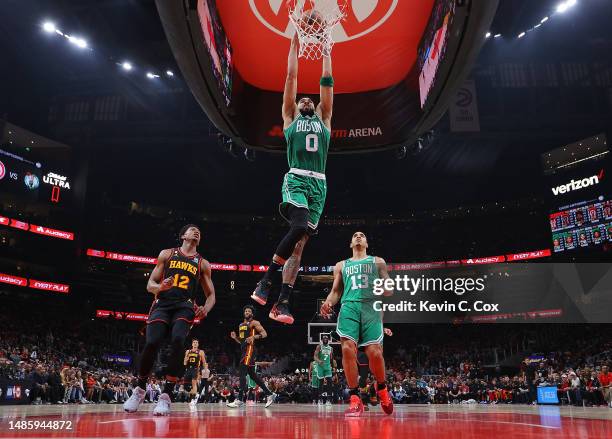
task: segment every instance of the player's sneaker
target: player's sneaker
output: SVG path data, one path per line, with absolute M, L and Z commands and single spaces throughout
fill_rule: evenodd
M 331 406 L 332 404 L 330 400 L 329 399 L 326 403 L 326 406 Z
M 191 400 L 190 403 L 191 406 L 196 406 L 197 404 L 198 399 L 196 398 L 195 398 Z
M 364 412 L 364 407 L 362 402 L 358 395 L 350 395 L 349 408 L 345 412 L 345 417 L 358 417 Z
M 238 408 L 244 406 L 244 402 L 240 401 L 239 399 L 235 399 L 233 402 L 229 403 L 226 404 L 227 407 L 232 408 Z
M 269 314 L 269 318 L 270 318 L 276 321 L 290 325 L 294 323 L 294 319 L 289 310 L 289 307 L 287 303 L 276 303 L 272 308 Z
M 258 282 L 257 286 L 250 297 L 256 302 L 261 305 L 265 305 L 270 292 L 272 286 L 272 282 L 268 281 L 262 279 L 262 280 Z
M 393 413 L 393 402 L 388 392 L 388 389 L 385 387 L 384 389 L 377 391 L 378 398 L 380 402 L 382 408 L 385 413 L 385 414 L 389 415 Z
M 132 394 L 130 397 L 123 405 L 124 410 L 129 413 L 133 413 L 137 411 L 140 405 L 143 401 L 145 397 L 146 391 L 137 386 L 133 390 Z
M 272 393 L 272 394 L 268 396 L 266 401 L 265 408 L 267 408 L 272 404 L 275 402 L 277 395 L 276 393 Z
M 170 414 L 170 409 L 171 401 L 170 397 L 167 393 L 163 393 L 159 398 L 157 403 L 153 411 L 153 416 L 166 416 Z

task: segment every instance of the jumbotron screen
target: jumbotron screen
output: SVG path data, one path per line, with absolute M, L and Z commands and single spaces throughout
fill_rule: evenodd
M 580 203 L 576 206 L 569 209 L 554 213 L 550 215 L 550 223 L 553 234 L 553 248 L 555 252 L 600 245 L 607 241 L 612 243 L 612 201 L 607 200 L 594 203 Z

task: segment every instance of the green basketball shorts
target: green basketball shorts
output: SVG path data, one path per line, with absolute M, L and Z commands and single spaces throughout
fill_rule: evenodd
M 343 302 L 338 318 L 336 330 L 339 336 L 349 339 L 355 342 L 358 347 L 374 344 L 381 344 L 384 336 L 382 319 L 380 312 L 374 310 L 372 302 Z
M 317 227 L 324 208 L 327 188 L 325 179 L 303 175 L 299 175 L 289 171 L 284 178 L 282 188 L 282 202 L 279 206 L 279 211 L 282 217 L 288 221 L 288 217 L 286 211 L 289 205 L 308 209 L 309 213 L 308 225 L 309 229 L 315 231 Z

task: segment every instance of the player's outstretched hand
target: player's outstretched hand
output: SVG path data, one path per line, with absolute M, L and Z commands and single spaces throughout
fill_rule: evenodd
M 230 336 L 232 339 L 236 339 L 236 332 L 234 331 L 233 330 L 230 334 Z
M 253 344 L 254 340 L 254 336 L 250 336 L 245 339 L 245 340 L 247 344 Z
M 198 306 L 196 310 L 195 317 L 195 318 L 200 319 L 205 318 L 207 314 L 206 310 L 204 306 Z
M 333 306 L 329 301 L 325 301 L 322 305 L 320 311 L 320 315 L 325 318 L 330 318 L 333 312 Z
M 391 329 L 389 328 L 383 328 L 384 334 L 387 336 L 393 336 L 393 333 Z

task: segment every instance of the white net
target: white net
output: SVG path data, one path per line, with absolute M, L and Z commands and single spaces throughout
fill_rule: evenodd
M 345 17 L 347 5 L 345 0 L 288 0 L 287 4 L 289 12 L 289 17 L 297 32 L 300 45 L 299 52 L 299 56 L 307 59 L 314 60 L 320 59 L 324 56 L 330 56 L 334 43 L 332 35 L 333 30 Z

